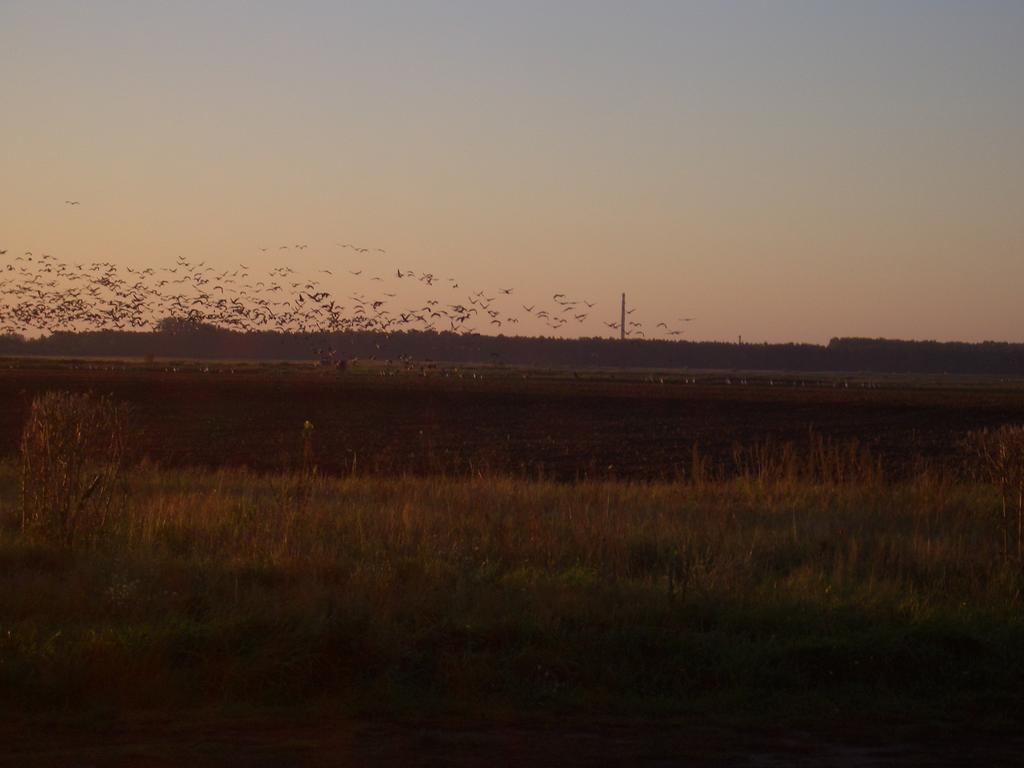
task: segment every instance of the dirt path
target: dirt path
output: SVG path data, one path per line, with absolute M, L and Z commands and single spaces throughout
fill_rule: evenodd
M 999 734 L 907 727 L 846 729 L 829 734 L 788 731 L 726 729 L 700 725 L 638 724 L 624 722 L 514 723 L 393 722 L 324 718 L 298 720 L 294 718 L 171 719 L 150 717 L 127 720 L 98 720 L 92 723 L 45 720 L 6 722 L 0 727 L 0 766 L 99 768 L 241 766 L 245 768 L 273 768 L 293 766 L 651 766 L 733 766 L 749 768 L 891 766 L 1024 766 L 1024 737 Z

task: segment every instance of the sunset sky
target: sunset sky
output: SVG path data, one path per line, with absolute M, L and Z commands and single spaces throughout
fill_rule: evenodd
M 855 2 L 587 2 L 453 0 L 449 2 L 60 2 L 5 0 L 0 4 L 0 249 L 45 251 L 75 261 L 109 259 L 132 265 L 167 265 L 180 254 L 213 262 L 394 272 L 396 267 L 456 276 L 468 287 L 513 287 L 524 302 L 561 292 L 599 302 L 600 313 L 579 333 L 607 335 L 622 290 L 647 322 L 695 315 L 685 338 L 824 342 L 835 336 L 1024 341 L 1024 2 L 950 0 Z M 358 256 L 337 242 L 384 248 L 389 253 Z M 302 253 L 279 246 L 309 243 Z M 544 330 L 523 322 L 520 334 Z

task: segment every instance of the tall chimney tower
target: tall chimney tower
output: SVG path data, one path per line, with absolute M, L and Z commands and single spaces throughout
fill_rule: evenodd
M 625 293 L 622 293 L 621 302 L 621 311 L 620 334 L 620 339 L 625 341 L 626 335 L 626 300 Z

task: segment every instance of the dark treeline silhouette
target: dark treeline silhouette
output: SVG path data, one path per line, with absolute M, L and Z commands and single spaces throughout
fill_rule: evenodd
M 493 336 L 424 331 L 382 332 L 358 331 L 317 334 L 269 332 L 240 332 L 176 321 L 164 321 L 157 332 L 95 331 L 77 333 L 61 332 L 30 340 L 17 335 L 0 336 L 0 354 L 7 356 L 134 357 L 272 360 L 347 360 L 358 359 L 432 361 L 455 363 L 496 363 L 538 366 L 770 370 L 898 373 L 1024 375 L 1024 344 L 997 342 L 970 343 L 848 338 L 833 338 L 828 345 L 798 344 L 748 344 L 653 340 L 615 340 L 603 338 L 558 339 L 549 337 Z

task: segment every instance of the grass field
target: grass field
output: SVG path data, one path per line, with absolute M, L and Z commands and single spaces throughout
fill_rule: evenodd
M 6 707 L 43 708 L 327 704 L 365 713 L 519 711 L 670 715 L 697 713 L 758 720 L 911 714 L 925 718 L 1015 720 L 1024 710 L 1024 620 L 1020 566 L 1000 561 L 993 531 L 994 492 L 925 478 L 897 485 L 760 482 L 750 478 L 708 485 L 589 482 L 570 485 L 502 479 L 316 479 L 243 473 L 140 469 L 129 474 L 127 506 L 94 541 L 69 551 L 20 538 L 13 524 L 15 472 L 8 464 L 0 474 L 7 525 L 0 546 L 0 691 Z
M 93 748 L 96 765 L 131 765 L 109 723 L 131 721 L 119 734 L 178 756 L 152 765 L 218 764 L 232 754 L 229 742 L 208 742 L 220 729 L 297 765 L 284 743 L 368 738 L 368 753 L 414 764 L 424 754 L 410 734 L 429 731 L 437 761 L 475 764 L 499 748 L 541 755 L 580 739 L 596 765 L 615 750 L 631 766 L 656 743 L 672 755 L 740 744 L 745 754 L 787 755 L 796 742 L 824 758 L 815 764 L 856 765 L 848 740 L 898 728 L 925 729 L 891 738 L 887 748 L 940 759 L 964 751 L 966 731 L 983 734 L 970 749 L 995 761 L 1016 753 L 1024 710 L 1024 570 L 1014 551 L 1004 554 L 998 488 L 974 480 L 963 441 L 968 429 L 1013 421 L 1021 393 L 1005 383 L 850 390 L 838 387 L 664 383 L 633 378 L 584 381 L 564 375 L 443 380 L 362 375 L 342 380 L 291 367 L 172 375 L 139 367 L 82 371 L 63 363 L 4 370 L 0 387 L 20 399 L 0 419 L 0 625 L 0 731 L 15 765 L 65 765 L 67 755 Z M 127 463 L 104 524 L 92 523 L 63 539 L 23 529 L 17 437 L 33 396 L 71 382 L 71 389 L 104 391 L 129 404 Z M 559 471 L 523 471 L 533 445 L 547 462 L 564 455 Z M 185 723 L 199 747 L 175 753 L 172 724 Z M 469 462 L 498 428 L 507 430 L 503 450 Z M 593 456 L 619 456 L 617 473 L 582 470 Z M 88 741 L 83 723 L 106 723 L 107 741 Z M 355 443 L 361 459 L 355 472 L 335 455 Z M 685 441 L 676 418 L 706 431 Z M 610 743 L 594 726 L 633 733 Z M 430 438 L 397 449 L 412 428 Z M 466 738 L 465 723 L 490 725 Z M 464 463 L 447 464 L 444 445 Z M 374 445 L 391 445 L 374 464 Z M 198 398 L 189 420 L 188 392 Z

